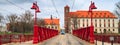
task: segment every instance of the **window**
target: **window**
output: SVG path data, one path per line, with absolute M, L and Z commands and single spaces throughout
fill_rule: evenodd
M 95 23 L 97 23 L 97 20 L 95 18 Z
M 110 19 L 108 19 L 108 27 L 110 27 Z
M 50 28 L 50 26 L 47 27 Z
M 57 26 L 54 28 L 57 29 Z
M 99 20 L 100 24 L 100 28 L 101 26 L 101 20 Z
M 101 29 L 100 30 L 101 32 Z
M 108 23 L 108 27 L 110 27 L 110 23 Z
M 97 27 L 97 24 L 95 24 L 95 27 Z
M 88 24 L 88 20 L 87 18 L 87 22 Z
M 97 32 L 97 29 L 95 29 L 95 32 Z
M 106 23 L 104 18 L 104 27 L 106 27 Z
M 84 28 L 84 24 L 83 22 L 83 26 Z
M 113 20 L 113 28 L 114 26 L 114 18 Z
M 84 18 L 83 20 L 83 28 L 84 26 Z
M 115 31 L 114 28 L 113 31 Z
M 54 28 L 52 25 L 52 30 Z
M 111 29 L 107 30 L 110 31 L 110 30 Z
M 95 27 L 97 27 L 97 20 L 95 18 Z
M 84 23 L 84 18 L 83 21 Z
M 100 26 L 101 28 L 101 23 Z
M 88 18 L 87 20 L 87 27 L 88 25 Z
M 66 10 L 66 12 L 69 12 L 69 10 Z

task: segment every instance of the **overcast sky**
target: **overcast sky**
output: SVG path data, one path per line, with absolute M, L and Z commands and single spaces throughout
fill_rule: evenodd
M 56 8 L 55 10 L 55 7 L 53 5 L 52 0 L 0 0 L 0 13 L 4 15 L 4 16 L 8 15 L 12 13 L 18 14 L 19 15 L 23 13 L 27 10 L 30 10 L 34 15 L 34 10 L 32 10 L 30 9 L 32 5 L 33 2 L 36 1 L 38 2 L 38 5 L 41 11 L 41 13 L 38 13 L 38 17 L 41 18 L 49 18 L 51 14 L 52 16 L 53 14 L 54 19 L 55 17 L 60 18 L 60 26 L 63 27 L 64 27 L 64 11 L 63 13 L 64 9 L 64 6 L 68 5 L 69 7 L 70 5 L 70 9 L 71 11 L 84 10 L 88 10 L 88 8 L 90 4 L 90 0 L 53 0 L 54 4 L 55 4 Z M 115 5 L 118 1 L 119 3 L 119 0 L 91 0 L 95 2 L 97 9 L 98 10 L 107 10 L 113 12 L 114 8 L 115 10 Z M 58 10 L 58 14 L 56 13 L 56 9 Z M 74 1 L 74 5 L 73 3 Z

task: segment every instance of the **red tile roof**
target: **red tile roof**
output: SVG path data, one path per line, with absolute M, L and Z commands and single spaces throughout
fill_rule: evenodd
M 93 11 L 93 16 L 92 14 L 93 18 L 117 18 L 115 15 L 108 11 Z M 68 16 L 71 17 L 75 17 L 86 18 L 90 18 L 91 17 L 91 13 L 88 13 L 88 11 L 85 11 L 81 10 L 83 11 L 70 12 Z
M 49 19 L 46 18 L 45 20 L 44 18 L 45 24 L 50 24 L 48 25 L 52 24 L 59 25 L 59 19 L 54 18 L 52 19 L 49 18 Z

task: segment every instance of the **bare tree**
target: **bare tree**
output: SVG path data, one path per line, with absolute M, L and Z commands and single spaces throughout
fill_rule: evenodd
M 34 15 L 29 11 L 26 11 L 25 13 L 21 15 L 21 21 L 27 23 L 31 23 L 32 19 Z
M 117 3 L 116 4 L 116 10 L 114 12 L 118 17 L 120 20 L 120 2 L 119 2 Z
M 11 23 L 9 23 L 10 25 L 10 29 L 9 30 L 13 32 L 17 29 L 16 28 L 15 24 L 17 21 L 18 16 L 15 14 L 11 14 L 7 16 L 7 20 Z
M 1 13 L 0 16 L 0 24 L 4 18 Z
M 13 32 L 17 32 L 21 33 L 28 32 L 32 32 L 33 28 L 33 15 L 30 11 L 26 11 L 26 12 L 22 14 L 19 16 L 15 14 L 11 14 L 7 16 L 7 20 L 9 21 L 9 25 L 10 25 L 8 30 L 12 31 Z
M 15 14 L 11 14 L 7 16 L 8 20 L 10 23 L 14 23 L 18 21 L 17 20 L 18 16 Z
M 32 31 L 33 27 L 33 15 L 30 11 L 26 11 L 24 14 L 20 15 L 21 23 L 22 29 L 24 34 L 25 31 L 26 32 Z
M 42 27 L 46 26 L 45 25 L 44 19 L 42 19 L 38 18 L 37 21 L 38 26 Z
M 1 15 L 3 14 L 0 14 L 0 30 L 2 30 L 2 22 L 4 21 L 1 21 L 5 18 Z
M 114 14 L 118 16 L 119 21 L 118 26 L 119 24 L 119 29 L 118 27 L 119 31 L 120 34 L 120 0 L 117 4 L 116 2 L 116 11 L 115 9 Z

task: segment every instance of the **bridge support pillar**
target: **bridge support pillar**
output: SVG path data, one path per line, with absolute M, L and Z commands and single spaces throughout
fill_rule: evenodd
M 38 42 L 38 25 L 34 25 L 34 35 L 33 40 L 33 44 L 37 44 Z
M 90 43 L 94 43 L 94 26 L 91 26 L 90 29 L 90 38 L 89 36 L 90 40 Z

